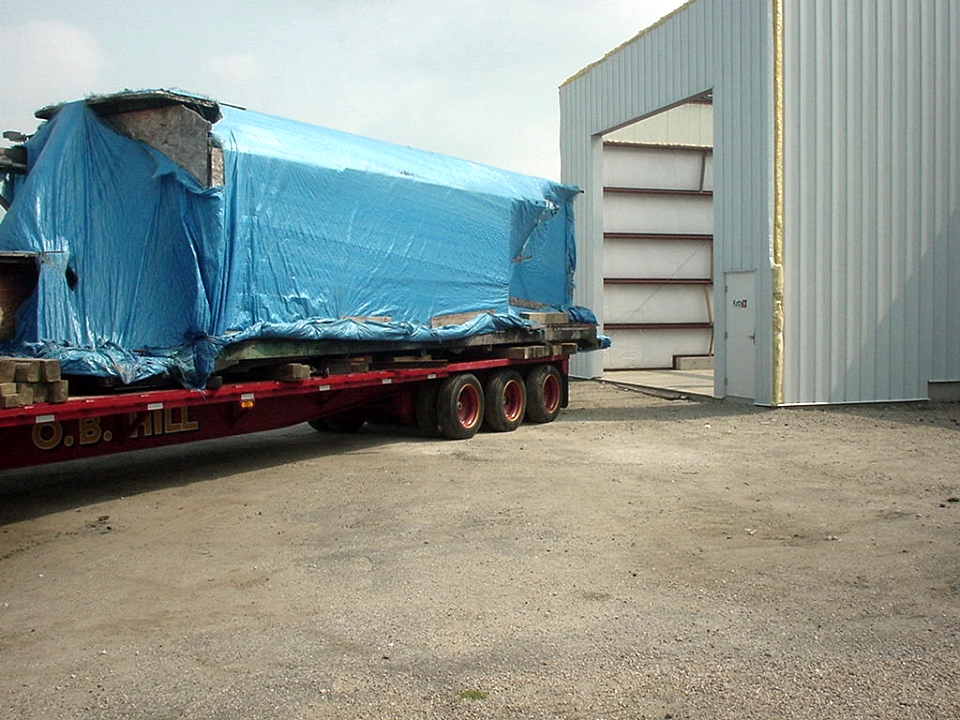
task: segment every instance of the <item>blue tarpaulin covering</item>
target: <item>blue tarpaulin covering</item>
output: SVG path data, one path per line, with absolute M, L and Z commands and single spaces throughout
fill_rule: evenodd
M 118 377 L 127 383 L 158 375 L 176 377 L 187 386 L 203 386 L 218 354 L 227 345 L 249 339 L 442 341 L 525 324 L 511 298 L 578 313 L 584 310 L 570 308 L 575 257 L 571 203 L 578 190 L 554 182 L 226 106 L 211 131 L 211 141 L 224 151 L 224 183 L 208 188 L 159 151 L 115 131 L 82 101 L 65 105 L 27 142 L 28 172 L 1 187 L 10 207 L 0 226 L 0 251 L 36 252 L 40 273 L 36 291 L 19 310 L 16 338 L 1 351 L 60 358 L 68 373 Z M 438 316 L 481 312 L 467 323 L 433 327 L 430 321 Z

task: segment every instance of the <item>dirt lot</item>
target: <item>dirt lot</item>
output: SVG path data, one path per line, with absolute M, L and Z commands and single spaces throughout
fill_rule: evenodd
M 0 718 L 477 718 L 492 719 L 783 718 L 960 718 L 960 405 L 946 404 L 771 410 L 709 402 L 671 401 L 595 383 L 575 383 L 571 406 L 555 423 L 458 442 L 422 439 L 402 429 L 368 428 L 354 436 L 323 436 L 304 426 L 257 436 L 0 475 Z

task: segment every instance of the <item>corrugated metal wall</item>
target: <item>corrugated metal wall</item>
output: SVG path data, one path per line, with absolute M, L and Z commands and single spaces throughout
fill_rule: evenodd
M 900 400 L 928 397 L 927 381 L 960 383 L 960 212 L 960 0 L 697 0 L 610 54 L 561 87 L 561 147 L 564 181 L 580 185 L 586 194 L 578 210 L 581 273 L 578 302 L 595 308 L 603 319 L 601 245 L 601 135 L 703 91 L 713 88 L 716 191 L 714 273 L 717 284 L 717 394 L 723 397 L 727 358 L 737 348 L 723 346 L 727 309 L 722 298 L 724 273 L 756 271 L 755 402 L 792 404 Z M 783 180 L 784 356 L 782 388 L 777 384 L 773 327 L 774 173 L 774 8 L 783 8 Z M 575 370 L 588 375 L 600 374 L 600 359 L 583 356 Z
M 737 356 L 753 351 L 754 401 L 759 404 L 771 404 L 774 399 L 773 355 L 774 351 L 772 257 L 773 211 L 773 3 L 769 0 L 724 0 L 715 25 L 719 70 L 714 86 L 715 147 L 715 226 L 714 239 L 716 303 L 715 333 L 717 337 L 715 384 L 717 396 L 726 396 L 727 363 L 732 360 L 732 347 L 724 342 L 731 300 L 724 295 L 724 278 L 729 273 L 755 272 L 755 338 L 738 350 Z
M 757 317 L 770 317 L 770 268 L 772 144 L 772 13 L 770 0 L 698 0 L 685 6 L 560 87 L 562 180 L 579 185 L 586 193 L 576 209 L 579 259 L 577 302 L 595 308 L 602 321 L 602 207 L 601 141 L 603 134 L 712 89 L 714 98 L 715 172 L 716 176 L 714 277 L 719 284 L 727 271 L 758 270 Z M 767 323 L 758 326 L 756 342 L 756 402 L 771 401 L 771 329 Z M 594 377 L 602 372 L 601 358 L 588 354 L 575 358 L 574 373 Z M 718 341 L 716 363 L 718 394 L 723 395 L 725 352 Z M 716 302 L 716 326 L 723 328 L 724 303 Z
M 785 327 L 784 401 L 797 403 L 899 400 L 927 397 L 927 380 L 960 380 L 960 112 L 960 0 L 784 0 L 785 215 L 784 219 Z

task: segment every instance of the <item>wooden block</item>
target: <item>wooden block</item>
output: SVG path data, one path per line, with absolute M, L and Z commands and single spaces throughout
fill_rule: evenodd
M 368 371 L 370 367 L 370 358 L 365 356 L 363 357 L 337 359 L 331 359 L 324 363 L 322 372 L 323 376 L 348 374 Z
M 13 382 L 15 377 L 15 371 L 16 363 L 13 358 L 4 358 L 0 358 L 0 383 L 4 383 Z
M 376 370 L 388 370 L 418 368 L 423 368 L 444 367 L 450 363 L 445 359 L 434 359 L 428 356 L 399 356 L 388 359 L 379 360 L 371 365 L 371 369 Z
M 578 345 L 575 343 L 556 343 L 550 345 L 551 354 L 556 355 L 570 355 L 578 352 Z
M 17 360 L 15 363 L 15 381 L 21 383 L 36 382 L 40 382 L 40 366 L 37 360 Z
M 566 313 L 558 312 L 520 312 L 522 318 L 544 325 L 566 324 L 570 321 Z
M 532 359 L 547 357 L 551 354 L 549 347 L 541 345 L 535 345 L 531 346 L 526 346 L 505 348 L 499 355 L 509 359 L 517 359 L 521 360 Z
M 306 380 L 311 376 L 311 369 L 309 365 L 294 363 L 289 363 L 271 368 L 268 373 L 270 378 L 281 382 L 294 382 Z
M 62 380 L 50 383 L 47 385 L 47 402 L 56 403 L 63 403 L 67 401 L 69 397 L 69 384 L 67 380 Z
M 0 408 L 5 409 L 19 407 L 22 403 L 18 394 L 15 393 L 10 395 L 0 395 Z
M 47 402 L 48 394 L 48 384 L 44 383 L 36 383 L 30 385 L 32 396 L 32 402 L 35 404 Z
M 431 318 L 431 327 L 435 328 L 450 325 L 461 325 L 466 323 L 480 315 L 485 314 L 492 314 L 494 310 L 483 310 L 481 311 L 475 311 L 437 316 Z
M 39 364 L 40 381 L 49 383 L 58 381 L 62 379 L 60 361 L 52 359 L 43 359 L 35 361 Z
M 35 388 L 38 384 L 30 383 L 17 383 L 17 393 L 19 396 L 19 401 L 21 405 L 32 405 L 35 401 Z

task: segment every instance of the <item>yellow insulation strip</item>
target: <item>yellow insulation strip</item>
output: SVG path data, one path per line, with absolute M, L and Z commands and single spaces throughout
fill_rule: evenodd
M 772 270 L 773 308 L 772 329 L 773 333 L 772 352 L 772 391 L 771 404 L 778 407 L 783 401 L 783 360 L 784 356 L 783 317 L 784 284 L 783 275 L 783 240 L 784 224 L 783 177 L 784 143 L 783 135 L 784 119 L 784 96 L 783 77 L 784 69 L 783 46 L 783 0 L 772 0 L 773 20 L 773 40 L 774 148 L 773 207 Z

